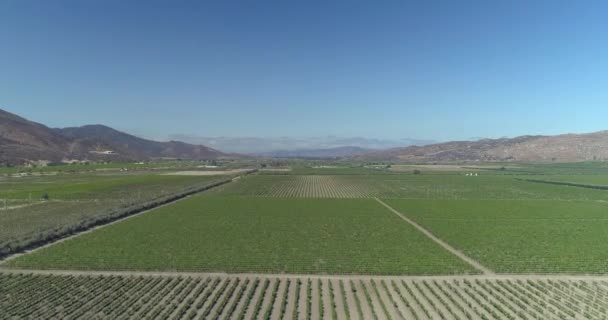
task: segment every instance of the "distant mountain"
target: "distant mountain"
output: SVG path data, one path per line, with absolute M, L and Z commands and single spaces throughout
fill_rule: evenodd
M 414 162 L 438 162 L 461 161 L 568 161 L 608 160 L 608 130 L 586 134 L 568 134 L 553 136 L 522 136 L 514 138 L 484 139 L 473 141 L 457 141 L 421 146 L 415 146 L 372 152 L 359 156 L 359 160 L 388 160 Z
M 177 141 L 161 142 L 144 139 L 101 125 L 88 125 L 80 127 L 57 129 L 52 129 L 38 123 L 30 121 L 8 112 L 0 109 L 0 163 L 20 164 L 28 161 L 39 160 L 60 161 L 64 159 L 81 159 L 127 161 L 138 161 L 156 158 L 209 159 L 213 159 L 227 155 L 219 151 L 202 145 L 194 145 Z
M 270 152 L 260 153 L 259 156 L 277 158 L 298 158 L 331 159 L 356 156 L 368 153 L 373 150 L 352 146 L 343 146 L 345 147 L 340 147 L 324 149 L 312 149 L 290 150 L 281 150 Z
M 154 158 L 169 158 L 202 159 L 215 158 L 224 154 L 216 150 L 200 145 L 193 145 L 177 141 L 159 142 L 145 139 L 121 132 L 103 125 L 85 125 L 85 126 L 60 129 L 54 129 L 57 133 L 75 142 L 79 149 L 72 152 L 81 153 L 88 152 L 92 150 L 111 150 L 116 153 L 129 159 L 140 160 Z
M 59 160 L 64 157 L 66 150 L 70 150 L 71 142 L 47 127 L 38 123 L 32 122 L 13 114 L 0 109 L 0 163 L 21 163 L 30 159 L 38 159 Z
M 425 145 L 435 142 L 430 140 L 402 139 L 381 139 L 358 137 L 342 137 L 332 136 L 310 137 L 207 137 L 179 134 L 175 134 L 168 137 L 174 139 L 191 143 L 202 144 L 225 151 L 246 154 L 261 154 L 274 152 L 278 150 L 295 151 L 301 150 L 330 149 L 348 146 L 374 150 L 384 149 L 414 145 Z

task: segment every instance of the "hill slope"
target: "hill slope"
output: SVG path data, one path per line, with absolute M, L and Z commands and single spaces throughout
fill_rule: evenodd
M 136 161 L 157 158 L 213 159 L 226 155 L 222 152 L 200 145 L 194 145 L 176 141 L 162 142 L 149 140 L 130 135 L 102 125 L 88 125 L 79 127 L 60 129 L 52 129 L 38 123 L 30 121 L 8 112 L 0 109 L 0 163 L 9 164 L 20 164 L 28 161 L 39 160 L 59 161 L 66 158 L 77 159 Z M 110 155 L 97 153 L 99 151 L 113 151 L 114 154 Z
M 73 141 L 75 145 L 73 152 L 80 154 L 90 151 L 99 150 L 111 150 L 117 153 L 120 157 L 124 157 L 135 160 L 141 160 L 164 157 L 170 158 L 203 159 L 216 158 L 223 155 L 221 152 L 201 145 L 193 145 L 176 141 L 160 142 L 144 139 L 128 134 L 124 133 L 103 125 L 86 125 L 81 127 L 75 127 L 60 129 L 54 129 L 57 133 Z
M 63 158 L 66 152 L 70 147 L 71 142 L 44 125 L 29 121 L 25 119 L 0 109 L 0 162 L 5 163 L 17 164 L 30 160 L 37 160 L 41 159 L 57 161 Z
M 608 160 L 608 130 L 586 134 L 568 134 L 553 136 L 523 136 L 514 138 L 484 139 L 477 141 L 458 141 L 435 144 L 420 147 L 416 146 L 397 148 L 365 154 L 358 158 L 362 160 L 391 160 L 398 161 L 421 162 L 476 161 L 575 161 Z

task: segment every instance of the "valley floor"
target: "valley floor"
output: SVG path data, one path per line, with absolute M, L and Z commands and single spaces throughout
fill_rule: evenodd
M 416 174 L 377 172 L 359 168 L 337 169 L 306 168 L 279 175 L 262 173 L 235 180 L 205 193 L 103 226 L 2 261 L 0 268 L 0 319 L 333 319 L 608 319 L 608 240 L 607 191 L 561 183 L 602 183 L 607 176 L 544 174 L 544 178 L 561 184 L 530 182 L 512 175 L 482 174 L 473 178 L 465 172 Z M 15 196 L 28 194 L 36 185 L 12 185 Z M 8 227 L 19 232 L 15 226 L 27 225 L 25 219 Z M 67 194 L 81 191 L 83 186 L 74 186 Z M 174 178 L 178 187 L 185 177 Z

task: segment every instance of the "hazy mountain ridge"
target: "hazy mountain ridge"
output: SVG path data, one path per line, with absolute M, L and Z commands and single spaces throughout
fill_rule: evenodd
M 173 134 L 168 138 L 198 144 L 202 144 L 225 151 L 246 154 L 264 154 L 276 152 L 310 150 L 318 150 L 349 147 L 356 147 L 371 150 L 376 150 L 415 145 L 424 145 L 436 142 L 431 140 L 407 139 L 383 139 L 359 137 L 342 137 L 332 136 L 310 137 L 208 137 L 180 134 Z
M 280 150 L 262 153 L 256 155 L 263 157 L 280 158 L 295 158 L 328 159 L 349 157 L 366 154 L 373 150 L 354 146 L 342 146 L 344 147 L 339 147 L 324 149 L 311 149 L 289 150 Z
M 608 130 L 585 134 L 567 134 L 552 136 L 522 136 L 513 138 L 483 139 L 476 141 L 456 141 L 436 144 L 419 147 L 415 146 L 402 148 L 398 148 L 368 153 L 357 158 L 361 160 L 386 160 L 416 162 L 480 161 L 575 161 L 608 160 Z
M 567 134 L 552 136 L 522 136 L 514 138 L 484 139 L 473 141 L 456 141 L 416 146 L 403 147 L 374 151 L 356 144 L 378 145 L 387 141 L 378 139 L 329 137 L 308 139 L 280 138 L 273 140 L 261 138 L 226 138 L 226 142 L 237 140 L 250 145 L 261 143 L 268 147 L 288 145 L 288 149 L 274 148 L 269 152 L 261 152 L 256 154 L 268 157 L 299 158 L 338 158 L 349 157 L 355 160 L 366 161 L 444 162 L 455 161 L 575 161 L 608 160 L 608 130 L 585 134 Z M 52 129 L 0 109 L 0 163 L 9 164 L 18 164 L 33 160 L 60 161 L 64 159 L 79 159 L 129 161 L 137 161 L 157 158 L 212 159 L 228 155 L 204 145 L 196 145 L 178 141 L 160 142 L 141 138 L 101 125 L 87 125 L 79 127 Z M 311 141 L 328 147 L 316 148 L 306 148 L 300 147 L 310 145 Z
M 16 115 L 0 109 L 0 163 L 17 164 L 37 160 L 60 161 L 64 159 L 82 159 L 128 161 L 138 161 L 156 158 L 211 159 L 227 155 L 219 151 L 202 145 L 193 145 L 177 141 L 161 142 L 144 139 L 119 131 L 103 125 L 87 125 L 79 127 L 51 129 L 41 124 L 27 120 Z M 112 151 L 112 154 L 103 154 L 104 151 Z

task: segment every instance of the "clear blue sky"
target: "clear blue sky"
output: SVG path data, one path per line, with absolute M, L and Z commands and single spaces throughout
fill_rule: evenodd
M 178 133 L 206 136 L 316 136 L 331 135 L 388 138 L 421 138 L 438 140 L 594 131 L 608 128 L 608 1 L 192 1 L 28 1 L 6 0 L 0 2 L 0 107 L 54 127 L 101 123 L 146 136 L 159 138 Z

